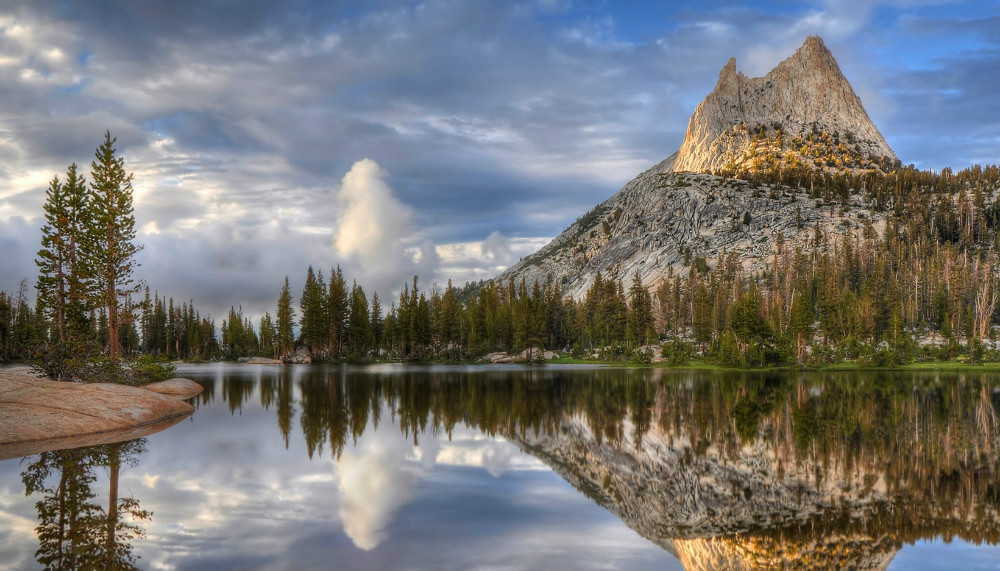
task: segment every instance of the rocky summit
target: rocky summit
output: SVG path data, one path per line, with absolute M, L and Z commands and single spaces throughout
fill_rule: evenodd
M 870 210 L 854 193 L 837 207 L 825 200 L 809 198 L 808 188 L 824 173 L 860 173 L 896 168 L 900 163 L 874 124 L 820 37 L 808 37 L 800 49 L 762 78 L 748 78 L 737 71 L 733 59 L 721 71 L 717 86 L 694 111 L 681 149 L 630 181 L 619 192 L 577 220 L 550 243 L 501 274 L 498 279 L 559 284 L 563 293 L 580 300 L 600 272 L 604 278 L 629 279 L 636 274 L 649 289 L 703 261 L 712 267 L 727 260 L 750 272 L 765 270 L 783 241 L 791 247 L 821 236 L 834 240 L 843 234 L 883 230 L 885 213 Z M 780 183 L 765 184 L 754 181 L 754 172 L 779 173 Z
M 732 57 L 721 72 L 716 87 L 697 107 L 689 122 L 685 138 L 673 166 L 674 172 L 717 172 L 723 170 L 737 171 L 742 167 L 762 166 L 753 162 L 766 161 L 769 153 L 773 162 L 813 164 L 819 166 L 844 166 L 856 168 L 874 165 L 885 160 L 894 161 L 895 155 L 868 115 L 831 53 L 818 36 L 810 36 L 795 53 L 763 77 L 749 78 L 736 70 L 736 60 Z M 843 161 L 845 165 L 827 165 L 830 157 Z M 825 133 L 830 140 L 822 140 Z

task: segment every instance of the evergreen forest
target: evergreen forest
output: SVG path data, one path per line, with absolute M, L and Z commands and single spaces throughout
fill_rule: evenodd
M 133 279 L 138 251 L 131 201 L 131 180 L 108 132 L 92 163 L 89 183 L 73 163 L 62 180 L 55 176 L 48 187 L 37 284 L 22 283 L 17 292 L 0 292 L 0 359 L 13 360 L 132 359 L 234 360 L 252 356 L 286 358 L 305 347 L 313 359 L 337 361 L 406 360 L 472 361 L 500 351 L 531 360 L 552 349 L 577 358 L 648 362 L 655 356 L 676 367 L 700 360 L 728 367 L 819 366 L 848 361 L 879 367 L 929 360 L 977 363 L 1000 360 L 997 341 L 998 259 L 1000 244 L 1000 171 L 994 166 L 932 172 L 894 164 L 883 170 L 760 169 L 729 174 L 774 197 L 794 195 L 849 216 L 859 198 L 866 207 L 853 215 L 867 222 L 866 211 L 885 214 L 884 228 L 865 222 L 860 231 L 835 234 L 816 228 L 807 242 L 788 242 L 778 234 L 767 271 L 747 273 L 734 253 L 713 261 L 696 256 L 650 291 L 636 276 L 599 275 L 581 300 L 563 295 L 559 283 L 489 282 L 424 286 L 415 275 L 391 301 L 369 293 L 338 266 L 325 272 L 306 267 L 303 291 L 292 292 L 287 276 L 276 292 L 274 311 L 251 320 L 236 299 L 220 324 L 198 310 L 193 299 L 176 301 Z

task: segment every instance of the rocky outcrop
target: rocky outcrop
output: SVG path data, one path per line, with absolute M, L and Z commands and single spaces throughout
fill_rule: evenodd
M 252 357 L 245 363 L 250 364 L 258 364 L 256 365 L 272 364 L 283 365 L 284 361 L 278 359 L 274 359 L 262 357 Z
M 630 280 L 635 273 L 650 290 L 674 275 L 685 275 L 699 258 L 711 268 L 732 258 L 747 273 L 766 270 L 784 239 L 788 248 L 832 245 L 839 236 L 867 231 L 883 232 L 885 213 L 870 210 L 853 192 L 842 205 L 809 198 L 806 189 L 812 182 L 807 170 L 791 168 L 792 163 L 827 168 L 826 161 L 845 169 L 873 166 L 883 156 L 894 161 L 895 156 L 872 122 L 820 38 L 810 37 L 802 47 L 763 78 L 748 78 L 737 72 L 733 60 L 723 69 L 716 89 L 700 104 L 691 119 L 682 149 L 631 180 L 615 195 L 577 220 L 551 242 L 502 273 L 498 279 L 559 284 L 562 292 L 581 300 L 599 272 L 606 279 Z M 761 161 L 774 160 L 786 175 L 781 184 L 760 184 L 704 172 L 755 166 Z
M 157 432 L 175 424 L 193 412 L 193 406 L 176 398 L 141 388 L 114 384 L 83 384 L 52 381 L 36 377 L 28 368 L 0 369 L 0 460 L 33 454 L 48 450 L 66 449 L 125 441 Z
M 762 135 L 771 139 L 781 154 L 795 151 L 795 137 L 804 142 L 811 134 L 836 136 L 836 141 L 830 141 L 835 149 L 844 144 L 843 151 L 862 161 L 858 166 L 884 158 L 895 160 L 895 155 L 867 114 L 862 103 L 842 73 L 835 59 L 819 37 L 811 35 L 793 56 L 782 62 L 764 77 L 750 78 L 737 71 L 735 58 L 730 59 L 720 73 L 716 87 L 697 107 L 689 122 L 685 138 L 673 167 L 676 172 L 716 172 L 724 169 L 735 170 L 757 153 Z M 815 158 L 801 153 L 800 159 L 815 163 Z M 777 135 L 780 128 L 780 144 Z
M 627 184 L 620 192 L 579 219 L 551 242 L 500 275 L 500 281 L 552 282 L 559 284 L 563 293 L 581 300 L 600 272 L 603 278 L 630 280 L 636 272 L 645 286 L 653 288 L 674 275 L 685 275 L 700 256 L 712 268 L 732 256 L 745 272 L 764 271 L 773 261 L 780 234 L 790 252 L 797 245 L 811 245 L 819 231 L 828 245 L 847 233 L 857 234 L 867 228 L 882 233 L 886 213 L 871 210 L 854 194 L 848 199 L 847 208 L 810 198 L 805 191 L 751 184 L 746 181 L 705 174 L 671 173 L 672 159 L 667 159 Z
M 312 354 L 309 348 L 305 347 L 298 347 L 293 354 L 289 355 L 286 359 L 286 363 L 291 364 L 312 364 Z
M 191 398 L 200 394 L 204 391 L 204 387 L 200 384 L 190 379 L 178 378 L 172 378 L 167 380 L 149 384 L 144 387 L 146 389 L 162 395 L 177 399 L 184 400 Z
M 482 360 L 495 364 L 503 364 L 533 362 L 548 361 L 558 358 L 559 354 L 553 351 L 535 348 L 530 350 L 526 349 L 517 355 L 511 355 L 506 352 L 493 352 L 486 355 Z

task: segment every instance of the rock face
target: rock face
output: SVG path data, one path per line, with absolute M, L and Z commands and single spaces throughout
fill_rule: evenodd
M 602 277 L 629 280 L 637 272 L 644 285 L 653 289 L 672 275 L 685 274 L 699 256 L 711 267 L 734 259 L 747 272 L 765 270 L 778 252 L 778 235 L 788 242 L 786 248 L 808 244 L 819 232 L 832 243 L 842 235 L 869 228 L 880 233 L 884 228 L 884 214 L 872 211 L 852 194 L 845 209 L 808 198 L 809 174 L 792 166 L 851 169 L 876 166 L 896 157 L 875 127 L 821 39 L 811 36 L 797 52 L 763 78 L 748 78 L 736 72 L 733 60 L 722 71 L 717 88 L 700 104 L 691 119 L 686 139 L 680 150 L 630 181 L 615 195 L 586 214 L 547 245 L 502 273 L 498 279 L 559 284 L 562 292 L 580 300 L 601 271 Z M 764 167 L 768 161 L 785 170 L 787 181 L 782 189 L 704 172 L 722 169 Z
M 194 411 L 192 405 L 171 397 L 140 388 L 113 384 L 83 384 L 59 382 L 34 377 L 29 369 L 0 369 L 0 460 L 51 450 L 64 449 L 125 441 L 157 432 L 175 424 Z
M 306 347 L 298 347 L 293 354 L 288 357 L 287 362 L 290 364 L 312 364 L 312 355 L 310 350 Z
M 500 275 L 500 281 L 552 282 L 560 285 L 563 294 L 582 299 L 600 271 L 603 279 L 614 278 L 629 281 L 636 272 L 646 287 L 654 288 L 673 275 L 686 275 L 689 267 L 701 256 L 711 267 L 732 261 L 748 272 L 764 270 L 773 262 L 779 234 L 786 242 L 785 250 L 790 251 L 795 244 L 808 244 L 818 231 L 832 242 L 847 233 L 857 233 L 868 227 L 877 232 L 884 230 L 886 213 L 871 210 L 856 196 L 850 196 L 848 210 L 808 198 L 806 193 L 753 185 L 745 181 L 704 174 L 671 173 L 671 160 L 667 159 L 634 179 L 617 194 L 578 220 L 547 245 Z
M 842 73 L 835 59 L 818 36 L 810 36 L 795 54 L 782 62 L 764 77 L 749 78 L 736 70 L 736 62 L 733 57 L 721 71 L 715 89 L 699 104 L 690 120 L 685 138 L 673 167 L 676 172 L 716 172 L 723 169 L 734 169 L 752 157 L 755 138 L 759 141 L 762 134 L 776 136 L 779 125 L 782 132 L 780 147 L 782 152 L 793 150 L 795 137 L 803 139 L 814 133 L 836 134 L 847 150 L 861 158 L 875 161 L 883 157 L 895 160 L 894 153 L 868 116 L 860 100 Z

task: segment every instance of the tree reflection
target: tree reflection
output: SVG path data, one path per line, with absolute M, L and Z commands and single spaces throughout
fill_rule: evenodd
M 1000 493 L 996 380 L 984 375 L 964 374 L 919 376 L 899 374 L 674 373 L 655 370 L 576 370 L 535 369 L 517 372 L 457 372 L 331 373 L 302 380 L 300 425 L 311 457 L 328 447 L 335 458 L 375 422 L 383 406 L 390 411 L 404 435 L 418 445 L 418 435 L 428 432 L 450 435 L 458 425 L 511 439 L 550 465 L 576 487 L 639 532 L 678 555 L 690 569 L 794 566 L 793 561 L 809 561 L 812 568 L 884 568 L 902 542 L 940 536 L 994 544 L 1000 542 Z
M 36 503 L 39 524 L 36 529 L 39 541 L 36 559 L 47 570 L 138 570 L 132 550 L 132 541 L 145 535 L 143 529 L 137 522 L 150 519 L 151 513 L 141 508 L 138 499 L 118 496 L 118 479 L 121 466 L 136 466 L 140 455 L 145 452 L 145 438 L 126 442 L 71 450 L 49 451 L 24 460 L 29 462 L 21 474 L 27 495 L 40 494 L 41 498 Z M 109 471 L 109 502 L 107 512 L 95 501 L 97 496 L 93 488 L 96 481 L 95 468 L 106 467 Z

